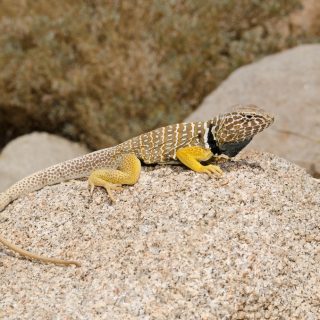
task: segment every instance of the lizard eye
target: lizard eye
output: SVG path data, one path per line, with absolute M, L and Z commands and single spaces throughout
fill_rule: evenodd
M 252 115 L 246 115 L 247 120 L 248 119 L 251 119 L 252 117 Z

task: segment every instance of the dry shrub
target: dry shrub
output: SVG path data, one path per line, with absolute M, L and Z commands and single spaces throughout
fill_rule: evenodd
M 194 109 L 209 92 L 234 69 L 261 56 L 281 49 L 295 43 L 290 34 L 282 38 L 276 30 L 270 31 L 270 25 L 298 7 L 298 0 L 267 1 L 261 0 L 177 0 L 173 1 L 159 0 L 150 1 L 142 0 L 107 1 L 103 0 L 58 0 L 53 2 L 45 0 L 5 0 L 0 3 L 0 120 L 2 143 L 15 136 L 33 130 L 42 130 L 58 133 L 85 142 L 94 149 L 119 142 L 146 130 L 171 122 L 179 121 Z

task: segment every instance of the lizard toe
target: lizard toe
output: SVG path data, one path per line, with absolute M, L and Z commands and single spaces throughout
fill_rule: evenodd
M 205 166 L 206 170 L 210 172 L 212 174 L 218 175 L 219 176 L 223 175 L 223 171 L 222 170 L 219 166 L 213 165 L 209 165 Z

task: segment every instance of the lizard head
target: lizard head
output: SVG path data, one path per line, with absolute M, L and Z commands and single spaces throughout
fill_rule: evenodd
M 262 109 L 254 105 L 241 106 L 241 105 L 233 108 L 231 112 L 218 117 L 215 124 L 211 126 L 208 135 L 208 143 L 211 149 L 214 154 L 223 154 L 229 157 L 233 157 L 245 147 L 252 139 L 255 135 L 263 130 L 273 123 L 274 119 L 272 116 Z

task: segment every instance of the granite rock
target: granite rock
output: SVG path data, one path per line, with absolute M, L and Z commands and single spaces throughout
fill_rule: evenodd
M 8 319 L 261 319 L 317 319 L 320 313 L 320 238 L 319 234 L 320 216 L 320 182 L 309 175 L 304 169 L 271 154 L 248 151 L 241 154 L 236 160 L 222 165 L 225 173 L 221 179 L 208 177 L 177 166 L 144 167 L 138 184 L 116 192 L 117 201 L 112 205 L 104 190 L 97 189 L 91 199 L 85 181 L 71 181 L 48 187 L 20 198 L 6 208 L 4 212 L 8 218 L 1 222 L 1 235 L 25 248 L 44 255 L 79 260 L 82 267 L 63 267 L 32 262 L 19 257 L 4 248 L 0 247 L 0 318 Z

